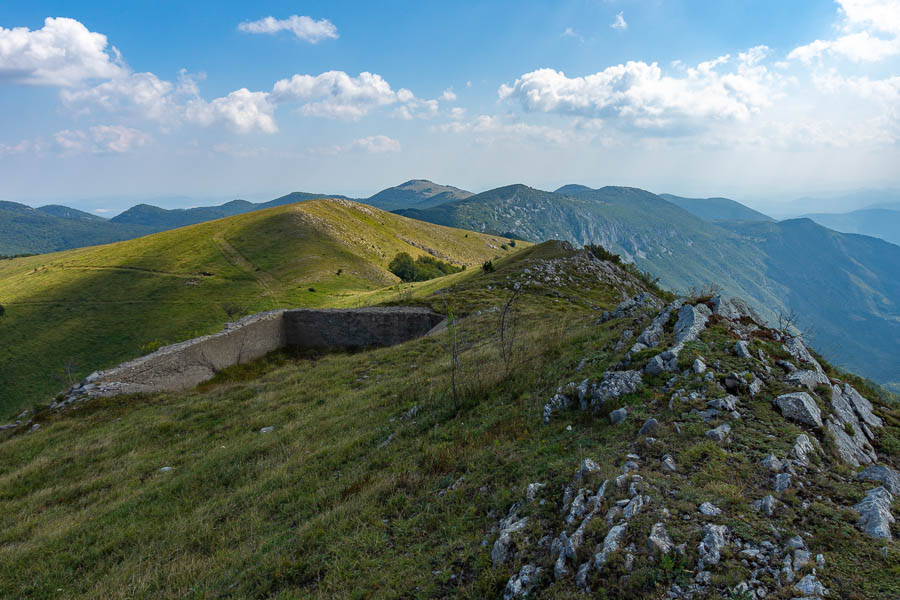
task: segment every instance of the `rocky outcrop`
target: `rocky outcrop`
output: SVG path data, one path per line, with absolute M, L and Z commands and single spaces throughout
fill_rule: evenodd
M 890 511 L 894 496 L 884 487 L 882 486 L 869 491 L 863 500 L 853 507 L 860 515 L 858 525 L 862 531 L 871 536 L 877 538 L 892 539 L 890 525 L 896 521 Z
M 793 393 L 783 394 L 776 399 L 776 404 L 784 417 L 817 428 L 821 428 L 823 424 L 820 410 L 816 404 L 814 399 L 807 393 L 803 392 L 795 392 Z
M 875 465 L 867 468 L 857 474 L 856 479 L 861 480 L 874 481 L 879 482 L 893 494 L 900 494 L 900 473 L 886 466 L 880 465 Z

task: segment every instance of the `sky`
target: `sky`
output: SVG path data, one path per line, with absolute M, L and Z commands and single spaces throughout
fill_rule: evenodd
M 774 206 L 785 199 L 866 189 L 900 188 L 900 0 L 776 1 L 578 0 L 538 2 L 331 2 L 19 1 L 0 2 L 0 199 L 35 205 L 56 201 L 109 217 L 143 198 L 170 207 L 237 198 L 262 201 L 296 190 L 363 197 L 409 179 L 424 178 L 478 192 L 514 182 L 550 190 L 567 183 L 625 185 L 690 196 L 725 195 L 758 206 Z

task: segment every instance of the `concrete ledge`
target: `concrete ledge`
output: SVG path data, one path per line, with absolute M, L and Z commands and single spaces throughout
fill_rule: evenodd
M 256 314 L 227 325 L 224 331 L 164 347 L 148 355 L 91 375 L 68 392 L 65 399 L 53 406 L 63 406 L 82 396 L 100 397 L 139 392 L 178 391 L 189 389 L 213 377 L 216 372 L 226 367 L 255 360 L 271 352 L 287 346 L 324 350 L 356 350 L 373 347 L 391 346 L 420 337 L 440 328 L 444 321 L 444 316 L 427 309 L 414 307 L 375 307 L 358 309 L 285 309 Z

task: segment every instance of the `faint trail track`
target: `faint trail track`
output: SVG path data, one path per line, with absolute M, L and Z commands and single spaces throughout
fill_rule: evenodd
M 260 270 L 251 262 L 241 255 L 239 251 L 230 244 L 224 237 L 224 233 L 216 233 L 212 238 L 215 243 L 224 257 L 229 263 L 251 275 L 259 284 L 267 295 L 277 304 L 278 300 L 272 286 L 276 283 L 274 278 L 264 271 Z

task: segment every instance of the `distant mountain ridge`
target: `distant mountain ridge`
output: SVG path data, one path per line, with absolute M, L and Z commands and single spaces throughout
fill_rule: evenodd
M 411 208 L 426 208 L 471 197 L 473 193 L 456 187 L 437 184 L 427 180 L 411 180 L 399 185 L 383 190 L 368 198 L 363 202 L 384 210 L 393 210 Z
M 712 221 L 773 221 L 774 219 L 762 213 L 733 200 L 721 197 L 703 198 L 689 198 L 677 196 L 670 194 L 658 194 L 663 198 L 705 220 Z
M 135 238 L 153 232 L 148 228 L 138 225 L 115 224 L 96 216 L 68 207 L 53 205 L 36 208 L 12 202 L 0 201 L 0 255 L 30 254 L 51 252 L 80 246 L 103 244 Z
M 574 185 L 563 186 L 556 192 L 546 192 L 519 184 L 490 190 L 462 200 L 422 210 L 398 210 L 399 214 L 448 226 L 519 237 L 529 241 L 556 238 L 579 244 L 600 244 L 660 278 L 662 285 L 678 290 L 700 289 L 712 283 L 722 286 L 727 294 L 749 298 L 772 320 L 780 313 L 802 308 L 810 322 L 799 324 L 817 331 L 813 342 L 829 352 L 836 360 L 883 383 L 900 382 L 900 366 L 895 359 L 900 346 L 900 248 L 875 238 L 837 233 L 806 219 L 785 221 L 706 221 L 658 195 L 635 188 L 607 187 L 596 189 Z
M 813 220 L 823 226 L 845 233 L 853 233 L 871 236 L 883 239 L 894 244 L 900 245 L 900 204 L 897 204 L 898 209 L 878 208 L 871 208 L 858 210 L 846 213 L 821 213 L 804 215 L 805 217 Z
M 294 192 L 270 201 L 261 203 L 252 203 L 248 201 L 237 199 L 218 206 L 183 209 L 165 209 L 145 204 L 140 204 L 125 211 L 110 220 L 114 223 L 143 226 L 155 232 L 163 231 L 200 223 L 263 209 L 275 207 L 318 198 L 349 199 L 345 196 L 299 192 Z

